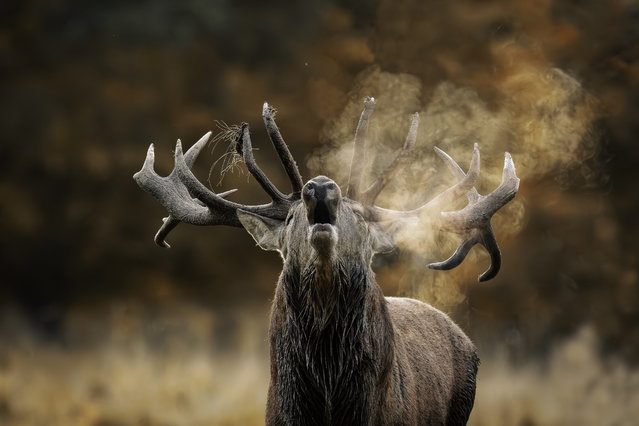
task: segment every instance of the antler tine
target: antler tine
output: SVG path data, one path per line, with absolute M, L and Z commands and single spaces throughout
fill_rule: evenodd
M 188 167 L 192 168 L 199 155 L 210 139 L 212 132 L 210 131 L 203 136 L 194 144 L 190 147 L 184 155 L 185 162 Z
M 441 212 L 442 208 L 449 205 L 454 201 L 472 189 L 475 184 L 479 174 L 480 164 L 480 156 L 477 144 L 475 144 L 468 173 L 463 173 L 463 178 L 456 184 L 450 187 L 426 203 L 414 209 L 406 211 L 387 209 L 376 206 L 371 206 L 374 214 L 378 221 L 392 221 L 396 219 L 420 217 L 428 217 Z
M 170 215 L 162 219 L 163 224 L 157 232 L 154 238 L 154 242 L 159 246 L 163 248 L 170 248 L 171 246 L 165 240 L 166 236 L 181 222 Z M 219 197 L 224 198 L 229 195 L 237 191 L 237 189 L 233 189 L 217 194 Z M 192 199 L 202 206 L 205 206 L 201 201 L 197 199 Z M 185 154 L 185 163 L 187 159 L 188 161 L 188 158 Z
M 275 109 L 266 102 L 263 105 L 263 120 L 270 139 L 277 152 L 281 162 L 291 183 L 292 193 L 294 196 L 299 197 L 303 184 L 302 178 L 297 165 L 281 135 L 278 127 L 275 121 Z
M 486 249 L 490 256 L 491 260 L 489 268 L 480 275 L 478 279 L 479 282 L 485 282 L 495 277 L 499 272 L 501 265 L 501 252 L 495 238 L 490 222 L 487 226 L 482 229 L 472 229 L 462 234 L 462 242 L 452 256 L 445 261 L 434 263 L 427 265 L 428 269 L 441 270 L 450 270 L 460 265 L 466 257 L 474 245 L 479 244 L 483 245 Z
M 249 171 L 255 178 L 260 185 L 275 203 L 285 199 L 286 195 L 279 191 L 257 164 L 253 155 L 251 139 L 250 138 L 249 127 L 247 123 L 242 123 L 236 143 L 236 149 L 240 155 L 242 155 L 244 163 Z
M 462 243 L 450 258 L 442 262 L 429 264 L 428 268 L 448 270 L 458 266 L 465 258 L 475 244 L 483 245 L 491 257 L 491 266 L 478 277 L 480 282 L 486 281 L 495 277 L 499 271 L 501 264 L 501 253 L 492 228 L 490 221 L 495 212 L 511 200 L 515 195 L 518 189 L 520 180 L 516 175 L 514 163 L 510 154 L 506 152 L 501 183 L 498 188 L 486 196 L 482 196 L 474 189 L 468 192 L 469 203 L 463 210 L 442 213 L 442 228 L 462 234 Z M 456 162 L 442 151 L 447 158 L 447 162 L 458 178 L 460 169 Z
M 354 200 L 359 200 L 361 196 L 361 186 L 364 164 L 366 143 L 368 130 L 369 120 L 375 106 L 375 100 L 372 96 L 364 99 L 364 108 L 361 114 L 356 131 L 354 143 L 354 147 L 350 170 L 350 174 L 347 187 L 347 196 Z
M 445 152 L 439 148 L 435 146 L 434 149 L 437 154 L 442 158 L 453 174 L 460 181 L 464 179 L 466 175 L 456 161 Z M 468 191 L 467 196 L 469 202 L 475 202 L 479 198 L 479 194 L 474 186 Z
M 450 205 L 454 200 L 458 199 L 473 188 L 478 178 L 480 170 L 480 152 L 477 144 L 475 143 L 468 173 L 463 175 L 463 177 L 458 183 L 447 189 L 422 206 L 409 212 L 412 214 L 422 215 L 437 211 L 438 213 L 445 206 Z
M 417 132 L 419 125 L 419 113 L 414 113 L 412 117 L 411 125 L 402 148 L 394 160 L 382 173 L 378 178 L 361 196 L 361 203 L 365 205 L 373 205 L 378 196 L 392 178 L 400 168 L 410 158 L 410 154 L 416 142 Z

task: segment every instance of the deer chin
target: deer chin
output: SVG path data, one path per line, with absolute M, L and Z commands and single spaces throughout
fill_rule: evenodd
M 338 240 L 338 235 L 335 226 L 328 223 L 317 223 L 319 224 L 314 224 L 309 227 L 309 240 L 312 247 L 321 255 L 329 255 L 333 252 Z

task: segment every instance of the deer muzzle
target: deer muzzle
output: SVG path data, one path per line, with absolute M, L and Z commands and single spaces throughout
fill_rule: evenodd
M 338 211 L 339 203 L 341 199 L 341 192 L 339 186 L 332 180 L 324 176 L 318 176 L 305 184 L 302 190 L 302 198 L 306 208 L 308 221 L 310 225 L 335 225 Z
M 320 251 L 329 250 L 337 241 L 337 234 L 335 226 L 339 209 L 339 204 L 342 198 L 339 186 L 332 180 L 324 176 L 319 176 L 306 183 L 302 189 L 302 199 L 306 209 L 311 242 L 314 247 Z

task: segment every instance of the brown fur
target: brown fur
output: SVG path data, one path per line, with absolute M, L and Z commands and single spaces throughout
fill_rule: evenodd
M 387 402 L 381 424 L 440 425 L 462 425 L 466 423 L 473 405 L 475 390 L 475 380 L 478 364 L 478 358 L 473 344 L 457 325 L 445 314 L 429 305 L 413 299 L 403 298 L 386 298 L 389 312 L 395 334 L 395 357 L 393 365 L 393 373 L 389 387 Z
M 365 339 L 379 339 L 380 344 L 370 346 L 373 368 L 366 369 L 366 363 L 352 364 L 351 368 L 366 370 L 369 376 L 364 385 L 360 383 L 345 383 L 345 387 L 352 386 L 354 393 L 370 392 L 370 398 L 363 402 L 349 400 L 348 395 L 343 399 L 349 403 L 349 413 L 355 413 L 359 406 L 364 417 L 349 419 L 356 423 L 342 423 L 325 414 L 327 408 L 324 402 L 325 395 L 317 394 L 317 406 L 310 406 L 289 422 L 283 416 L 286 404 L 295 402 L 282 399 L 278 371 L 285 362 L 289 368 L 293 362 L 281 350 L 280 331 L 290 325 L 286 323 L 285 304 L 279 285 L 273 307 L 271 330 L 271 376 L 267 412 L 267 425 L 314 425 L 335 424 L 392 425 L 465 425 L 473 405 L 478 361 L 474 346 L 457 325 L 445 314 L 429 305 L 413 299 L 401 298 L 384 298 L 375 282 L 368 300 L 362 307 L 370 308 L 369 317 L 370 330 L 363 330 L 362 334 Z M 357 356 L 353 347 L 338 347 L 348 356 Z M 286 387 L 296 386 L 287 382 Z M 350 372 L 354 377 L 357 372 Z

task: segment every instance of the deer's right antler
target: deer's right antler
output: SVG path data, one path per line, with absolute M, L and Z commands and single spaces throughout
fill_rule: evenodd
M 248 125 L 244 123 L 239 130 L 235 145 L 237 153 L 241 155 L 247 168 L 271 199 L 271 203 L 260 205 L 248 205 L 236 203 L 225 199 L 233 190 L 218 194 L 209 189 L 194 176 L 191 169 L 195 161 L 210 138 L 211 132 L 206 133 L 184 155 L 180 139 L 176 143 L 174 168 L 168 176 L 162 178 L 154 170 L 154 145 L 150 145 L 142 169 L 132 176 L 142 189 L 149 193 L 161 203 L 169 213 L 153 240 L 164 249 L 170 247 L 165 239 L 169 232 L 181 222 L 202 226 L 223 225 L 238 227 L 243 226 L 237 216 L 237 210 L 239 209 L 273 219 L 284 220 L 293 202 L 299 199 L 302 185 L 302 179 L 299 170 L 278 129 L 273 116 L 274 110 L 265 102 L 263 110 L 263 117 L 270 138 L 277 152 L 291 183 L 293 191 L 287 195 L 278 190 L 256 163 L 253 154 Z

